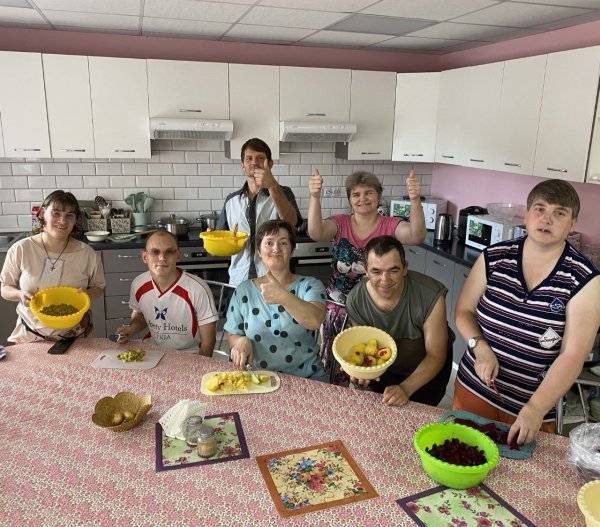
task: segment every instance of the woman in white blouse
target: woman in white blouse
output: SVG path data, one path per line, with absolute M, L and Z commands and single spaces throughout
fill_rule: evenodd
M 34 294 L 41 289 L 58 285 L 75 287 L 84 291 L 92 298 L 100 296 L 105 285 L 104 275 L 100 258 L 90 246 L 72 237 L 78 220 L 81 216 L 81 211 L 77 200 L 72 193 L 58 190 L 48 195 L 41 206 L 39 217 L 42 227 L 40 232 L 17 242 L 9 248 L 0 276 L 1 287 L 0 291 L 3 298 L 17 303 L 18 319 L 14 330 L 8 339 L 12 342 L 29 342 L 41 339 L 56 340 L 66 337 L 78 336 L 91 330 L 91 319 L 89 311 L 80 324 L 69 330 L 57 330 L 45 327 L 29 309 L 29 303 Z

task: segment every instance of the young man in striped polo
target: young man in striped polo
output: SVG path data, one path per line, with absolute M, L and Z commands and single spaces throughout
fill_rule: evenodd
M 534 187 L 528 197 L 525 221 L 527 236 L 493 245 L 485 249 L 474 265 L 460 295 L 456 308 L 456 326 L 469 344 L 458 369 L 453 407 L 511 424 L 508 441 L 521 444 L 532 441 L 538 430 L 554 431 L 555 405 L 575 381 L 592 346 L 600 323 L 600 274 L 593 264 L 566 241 L 568 235 L 574 228 L 580 208 L 578 195 L 571 184 L 557 179 L 543 181 Z

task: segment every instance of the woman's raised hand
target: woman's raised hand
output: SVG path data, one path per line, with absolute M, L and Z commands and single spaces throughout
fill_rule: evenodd
M 253 357 L 253 345 L 251 340 L 243 336 L 238 338 L 234 345 L 230 351 L 230 358 L 236 368 L 243 370 L 246 364 L 251 364 Z
M 284 302 L 287 291 L 281 285 L 270 270 L 265 276 L 266 282 L 261 283 L 260 286 L 261 293 L 264 300 L 267 304 L 280 304 Z
M 406 186 L 408 195 L 410 200 L 416 200 L 420 198 L 421 193 L 421 189 L 419 180 L 416 175 L 414 169 L 411 170 L 405 181 Z
M 312 175 L 309 180 L 309 196 L 319 198 L 320 196 L 323 184 L 323 179 L 318 169 L 315 169 Z

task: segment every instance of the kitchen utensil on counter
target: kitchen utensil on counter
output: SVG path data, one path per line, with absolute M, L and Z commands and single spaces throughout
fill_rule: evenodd
M 451 214 L 443 213 L 438 215 L 436 220 L 434 232 L 434 241 L 437 243 L 447 243 L 451 241 L 452 237 L 453 220 Z
M 132 212 L 133 225 L 136 227 L 143 225 L 147 225 L 148 224 L 150 220 L 150 216 L 148 213 L 144 212 Z
M 146 195 L 143 202 L 143 206 L 142 208 L 145 213 L 149 211 L 151 208 L 154 202 L 155 201 L 153 197 Z
M 189 228 L 190 222 L 187 218 L 182 217 L 178 217 L 174 214 L 172 214 L 168 217 L 161 218 L 158 222 L 158 227 L 166 230 L 175 236 L 180 237 L 187 236 Z
M 100 242 L 106 240 L 106 238 L 110 235 L 110 231 L 105 231 L 99 230 L 101 231 L 88 231 L 84 233 L 84 234 L 89 241 L 94 242 Z
M 467 219 L 469 215 L 481 215 L 488 214 L 488 210 L 483 207 L 477 206 L 470 206 L 459 210 L 458 233 L 458 239 L 465 241 L 466 237 Z
M 100 210 L 108 205 L 108 202 L 101 196 L 97 195 L 94 199 L 94 201 L 98 207 Z
M 195 220 L 201 225 L 202 232 L 207 231 L 215 231 L 218 218 L 218 214 L 215 210 L 211 212 L 206 214 L 199 215 L 201 216 Z

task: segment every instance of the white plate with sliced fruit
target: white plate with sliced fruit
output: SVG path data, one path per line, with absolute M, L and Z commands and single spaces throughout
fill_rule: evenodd
M 241 395 L 273 392 L 280 387 L 280 379 L 278 375 L 271 371 L 257 370 L 251 371 L 231 371 L 211 372 L 204 374 L 201 380 L 201 393 L 205 395 Z

